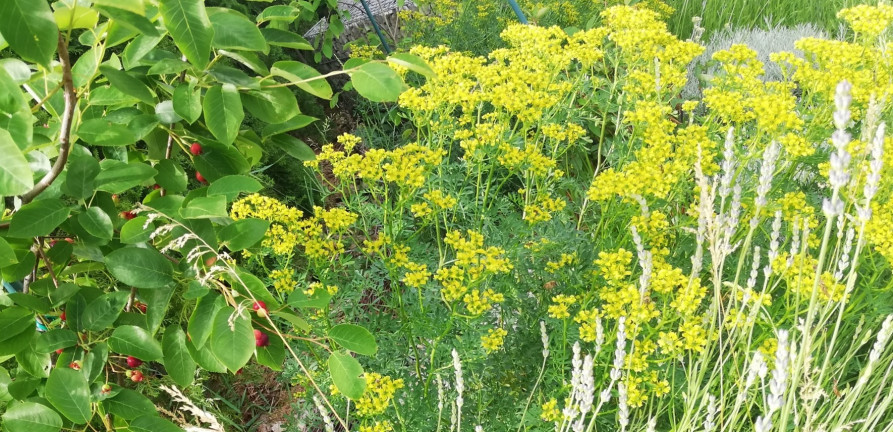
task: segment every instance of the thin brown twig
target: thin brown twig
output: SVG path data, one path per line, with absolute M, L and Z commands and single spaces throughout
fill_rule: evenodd
M 26 204 L 30 202 L 52 184 L 66 166 L 70 150 L 70 138 L 72 122 L 77 98 L 74 88 L 67 42 L 64 36 L 60 32 L 57 47 L 59 59 L 62 66 L 62 83 L 64 90 L 63 95 L 65 103 L 60 132 L 60 140 L 59 155 L 50 171 L 29 191 L 21 196 L 22 204 Z
M 35 239 L 37 250 L 39 256 L 43 261 L 47 269 L 55 288 L 59 288 L 59 283 L 51 263 L 48 259 L 46 255 L 43 250 L 42 239 Z

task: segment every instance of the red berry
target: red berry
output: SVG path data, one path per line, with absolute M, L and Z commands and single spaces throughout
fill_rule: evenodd
M 264 347 L 269 345 L 269 339 L 268 335 L 259 330 L 255 329 L 254 331 L 256 342 L 256 346 L 259 347 Z
M 105 394 L 110 393 L 112 389 L 112 387 L 108 384 L 104 384 L 101 388 L 101 392 Z
M 196 172 L 195 175 L 196 180 L 202 183 L 207 183 L 206 179 L 204 178 L 200 172 Z
M 262 317 L 262 318 L 267 316 L 268 311 L 265 302 L 261 301 L 258 301 L 253 304 L 253 310 L 257 312 L 258 316 Z
M 57 349 L 56 352 L 58 354 L 62 354 L 64 350 L 60 348 L 61 349 Z
M 69 243 L 72 244 L 74 244 L 74 240 L 71 238 L 65 238 L 64 240 Z
M 139 359 L 132 356 L 128 356 L 126 360 L 128 366 L 132 368 L 136 368 L 143 364 L 143 362 Z
M 63 321 L 67 320 L 66 319 L 66 315 L 65 311 L 62 311 L 61 316 L 60 314 L 60 319 Z
M 51 248 L 55 246 L 57 242 L 58 241 L 55 240 L 51 241 L 49 245 L 50 245 Z
M 121 215 L 124 219 L 129 220 L 131 220 L 135 218 L 137 214 L 131 211 L 124 211 L 126 212 L 122 212 Z
M 135 307 L 143 313 L 146 313 L 147 309 L 147 305 L 145 303 L 139 302 L 138 301 L 134 303 L 134 307 Z
M 69 364 L 69 366 L 70 368 L 76 370 L 80 370 L 82 366 L 81 362 L 79 361 L 74 361 Z
M 161 187 L 160 185 L 156 184 L 154 186 L 153 184 L 153 189 L 156 190 L 160 189 Z
M 190 148 L 190 152 L 194 155 L 199 155 L 203 153 L 202 146 L 198 143 L 197 142 L 192 144 Z
M 139 371 L 133 371 L 132 375 L 131 373 L 130 379 L 134 382 L 140 382 L 144 380 L 144 375 Z

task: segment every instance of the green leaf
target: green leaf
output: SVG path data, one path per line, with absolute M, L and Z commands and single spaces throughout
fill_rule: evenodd
M 195 347 L 201 349 L 205 344 L 211 333 L 215 316 L 223 307 L 225 303 L 224 299 L 216 294 L 209 294 L 200 298 L 189 320 L 187 329 L 191 340 Z
M 255 340 L 250 318 L 241 314 L 233 316 L 236 312 L 232 307 L 225 307 L 216 314 L 210 339 L 208 343 L 215 357 L 231 372 L 235 372 L 246 364 L 254 352 Z
M 145 415 L 135 418 L 129 425 L 128 429 L 133 432 L 182 432 L 183 430 L 175 425 L 175 424 L 154 414 Z
M 141 60 L 155 48 L 164 37 L 163 33 L 151 36 L 141 34 L 128 43 L 122 54 L 123 65 L 125 69 L 131 69 L 141 64 Z M 150 60 L 145 63 L 152 63 Z
M 39 297 L 29 293 L 28 294 L 22 293 L 11 293 L 7 296 L 15 304 L 21 306 L 38 313 L 48 313 L 50 310 L 50 302 L 44 297 Z
M 125 146 L 133 144 L 137 139 L 135 133 L 126 125 L 118 123 L 114 123 L 103 118 L 98 118 L 87 120 L 82 122 L 77 131 L 77 135 L 80 140 L 95 146 Z
M 98 10 L 104 15 L 114 20 L 114 23 L 122 25 L 128 29 L 147 36 L 153 37 L 159 35 L 158 31 L 149 19 L 146 18 L 146 13 L 143 1 L 96 0 L 94 0 L 94 8 Z
M 262 185 L 254 178 L 242 175 L 233 175 L 220 178 L 211 184 L 207 192 L 208 196 L 218 195 L 222 195 L 226 197 L 227 201 L 232 201 L 241 193 L 252 193 L 257 192 L 262 189 Z
M 16 256 L 14 251 L 7 241 L 0 237 L 0 268 L 9 266 L 18 263 L 18 260 Z
M 100 207 L 90 207 L 84 212 L 78 215 L 78 221 L 83 228 L 90 234 L 101 239 L 111 239 L 113 234 L 113 226 L 111 218 Z
M 404 67 L 410 70 L 430 78 L 436 77 L 436 73 L 422 58 L 412 54 L 406 53 L 391 54 L 387 59 L 388 62 Z
M 40 335 L 33 344 L 35 352 L 40 353 L 51 353 L 57 350 L 74 346 L 78 343 L 77 335 L 74 331 L 67 329 L 52 329 Z
M 256 20 L 258 24 L 268 21 L 276 21 L 290 23 L 294 21 L 297 17 L 299 12 L 295 7 L 287 5 L 275 5 L 266 8 L 261 13 L 257 15 Z
M 274 335 L 270 335 L 269 344 L 263 347 L 256 347 L 256 351 L 255 355 L 258 363 L 269 367 L 274 370 L 278 371 L 282 371 L 282 364 L 285 359 L 285 350 L 284 345 L 281 339 Z
M 304 115 L 298 115 L 282 123 L 269 125 L 263 128 L 262 137 L 265 139 L 270 136 L 288 132 L 302 128 L 319 119 Z
M 282 123 L 294 117 L 300 113 L 296 98 L 292 91 L 284 87 L 275 87 L 256 91 L 249 91 L 241 94 L 244 107 L 254 116 L 266 123 L 275 124 Z
M 305 143 L 303 141 L 288 134 L 281 134 L 270 137 L 267 142 L 289 155 L 301 161 L 307 161 L 314 160 L 316 156 L 315 152 Z
M 81 372 L 71 369 L 57 367 L 51 372 L 46 384 L 45 393 L 47 400 L 64 416 L 76 424 L 85 424 L 92 417 L 89 388 L 86 379 Z
M 279 46 L 301 50 L 312 50 L 313 48 L 311 44 L 305 39 L 297 34 L 288 31 L 267 27 L 260 30 L 266 41 L 269 45 Z
M 257 26 L 242 14 L 234 10 L 226 8 L 208 8 L 207 12 L 214 31 L 213 44 L 214 48 L 254 51 L 264 51 L 268 49 L 266 41 Z
M 84 328 L 91 331 L 100 331 L 105 329 L 111 327 L 123 310 L 127 303 L 129 298 L 129 292 L 125 291 L 118 291 L 107 293 L 89 303 L 82 316 Z
M 24 332 L 29 329 L 34 327 L 35 320 L 34 313 L 26 309 L 18 307 L 12 307 L 0 311 L 0 342 L 4 342 Z
M 63 424 L 60 416 L 55 411 L 44 405 L 32 402 L 24 402 L 10 406 L 2 416 L 4 430 L 8 432 L 57 432 L 61 430 Z
M 316 70 L 310 66 L 296 61 L 280 61 L 273 64 L 270 72 L 274 75 L 285 79 L 299 88 L 315 96 L 325 99 L 330 99 L 333 94 L 331 87 L 324 77 Z
M 34 186 L 31 170 L 27 161 L 10 134 L 6 130 L 0 129 L 0 152 L 3 156 L 3 161 L 0 165 L 0 196 L 11 196 L 23 194 L 30 190 Z
M 154 224 L 150 224 L 145 228 L 143 228 L 149 218 L 145 216 L 140 216 L 128 221 L 122 226 L 120 233 L 120 241 L 125 244 L 135 244 L 149 242 L 151 234 L 155 228 Z
M 156 170 L 147 164 L 138 162 L 126 163 L 117 160 L 109 159 L 105 159 L 100 163 L 101 171 L 96 177 L 95 182 L 95 189 L 115 194 L 122 193 L 151 179 L 157 174 Z
M 148 86 L 141 81 L 135 78 L 126 72 L 119 70 L 107 65 L 103 65 L 98 68 L 106 77 L 112 86 L 126 94 L 132 96 L 145 103 L 154 106 L 156 102 L 156 96 Z
M 81 372 L 86 378 L 89 384 L 95 382 L 99 377 L 104 376 L 105 369 L 108 358 L 108 348 L 106 342 L 101 342 L 93 345 L 89 352 L 86 356 L 84 356 Z
M 54 17 L 48 3 L 43 1 L 23 0 L 2 0 L 0 4 L 0 32 L 13 51 L 24 59 L 49 68 L 58 42 L 59 33 Z
M 160 10 L 165 26 L 179 49 L 194 66 L 203 69 L 208 65 L 214 32 L 204 5 L 204 0 L 159 0 Z
M 271 293 L 260 279 L 254 275 L 238 267 L 236 273 L 238 279 L 229 275 L 228 277 L 230 284 L 243 295 L 248 298 L 252 298 L 266 302 L 267 308 L 275 309 L 279 309 L 279 302 Z
M 0 60 L 0 68 L 6 71 L 9 77 L 15 85 L 24 84 L 31 79 L 32 72 L 29 66 L 24 62 L 16 58 L 5 58 Z
M 186 191 L 188 183 L 186 174 L 181 165 L 170 159 L 162 159 L 155 167 L 158 173 L 155 177 L 155 182 L 163 188 L 169 193 L 180 193 Z
M 184 119 L 175 112 L 172 100 L 168 100 L 158 103 L 155 107 L 155 114 L 157 118 L 160 123 L 170 124 L 176 123 Z
M 224 227 L 220 231 L 219 236 L 221 243 L 227 246 L 230 251 L 234 252 L 246 249 L 259 243 L 264 237 L 266 232 L 270 225 L 268 221 L 257 219 L 242 219 Z
M 165 369 L 174 381 L 182 387 L 187 387 L 191 385 L 194 379 L 196 369 L 196 365 L 186 348 L 186 334 L 178 327 L 170 327 L 165 330 L 162 342 Z
M 53 365 L 50 355 L 45 353 L 37 353 L 30 345 L 29 347 L 16 353 L 15 356 L 16 361 L 21 368 L 30 375 L 39 378 L 48 378 Z
M 340 324 L 329 329 L 328 335 L 331 339 L 344 348 L 359 354 L 370 356 L 374 355 L 377 351 L 377 345 L 374 336 L 366 329 L 360 326 L 349 324 Z
M 81 199 L 85 199 L 91 196 L 94 190 L 95 179 L 101 169 L 98 161 L 82 146 L 74 145 L 71 150 L 65 179 L 62 185 L 62 191 L 73 198 Z
M 49 235 L 61 224 L 67 219 L 70 213 L 70 208 L 62 201 L 58 199 L 43 199 L 25 205 L 17 212 L 13 216 L 11 222 L 8 237 L 14 237 L 25 238 Z
M 351 400 L 356 400 L 360 398 L 365 390 L 366 386 L 365 380 L 362 376 L 364 372 L 359 362 L 348 353 L 336 351 L 331 354 L 328 360 L 328 368 L 334 384 L 339 391 Z
M 80 5 L 74 9 L 67 6 L 56 7 L 53 12 L 54 18 L 60 30 L 77 29 L 89 29 L 95 27 L 98 21 L 99 16 L 98 12 L 88 7 Z
M 204 116 L 207 127 L 218 140 L 227 145 L 232 144 L 236 137 L 244 117 L 241 100 L 236 87 L 230 84 L 226 84 L 213 87 L 207 91 L 204 98 L 203 105 Z
M 158 361 L 162 359 L 163 353 L 161 345 L 150 335 L 148 331 L 140 327 L 129 325 L 124 325 L 116 328 L 109 339 L 108 344 L 111 351 L 126 355 L 133 356 L 144 361 Z
M 190 200 L 186 206 L 180 210 L 180 214 L 183 218 L 192 219 L 227 218 L 227 213 L 226 206 L 227 202 L 225 197 L 217 194 L 216 196 L 200 197 Z
M 293 307 L 300 308 L 321 308 L 326 306 L 331 299 L 331 295 L 324 289 L 316 289 L 312 296 L 307 296 L 304 292 L 304 290 L 296 287 L 289 296 L 287 304 Z
M 131 420 L 157 410 L 152 401 L 138 392 L 130 389 L 122 388 L 116 396 L 104 402 L 108 408 L 108 411 L 113 415 L 126 420 Z
M 190 67 L 190 64 L 178 59 L 169 59 L 165 58 L 154 63 L 147 72 L 147 75 L 161 75 L 178 74 Z
M 175 90 L 173 96 L 173 105 L 175 113 L 179 115 L 189 123 L 194 123 L 200 116 L 202 111 L 201 100 L 201 89 L 194 89 L 193 85 L 185 84 L 180 84 Z
M 143 289 L 139 290 L 140 297 L 143 298 L 147 305 L 147 312 L 145 315 L 145 328 L 149 330 L 153 335 L 157 332 L 168 311 L 169 305 L 175 289 L 175 285 L 170 285 L 157 289 Z
M 159 288 L 174 282 L 173 277 L 173 268 L 170 262 L 162 255 L 154 249 L 129 246 L 115 250 L 107 255 L 105 262 L 111 274 L 123 283 L 138 288 Z
M 208 141 L 203 143 L 203 150 L 202 154 L 194 157 L 195 168 L 210 182 L 214 182 L 218 179 L 229 175 L 242 174 L 246 173 L 249 168 L 248 163 L 238 150 L 232 146 L 222 144 Z
M 266 66 L 254 52 L 245 51 L 241 52 L 235 52 L 221 49 L 217 52 L 222 55 L 230 58 L 244 65 L 260 75 L 269 75 L 269 70 Z
M 360 95 L 374 102 L 392 102 L 397 100 L 399 95 L 407 88 L 398 74 L 391 68 L 384 64 L 376 62 L 371 62 L 361 65 L 358 69 L 351 73 L 351 81 L 354 87 Z
M 278 311 L 273 311 L 272 314 L 283 319 L 287 321 L 303 332 L 309 332 L 311 328 L 307 321 L 303 319 L 292 313 L 285 310 Z

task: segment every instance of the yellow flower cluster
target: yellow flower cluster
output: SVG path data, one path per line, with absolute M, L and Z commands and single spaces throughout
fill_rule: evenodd
M 364 376 L 366 383 L 366 388 L 362 396 L 356 402 L 356 407 L 357 415 L 363 417 L 369 417 L 382 414 L 388 407 L 393 397 L 398 390 L 404 387 L 404 383 L 402 379 L 392 379 L 391 377 L 371 372 L 367 372 Z
M 893 22 L 893 6 L 885 4 L 880 4 L 876 6 L 864 5 L 860 5 L 839 11 L 837 17 L 846 21 L 856 34 L 863 39 L 868 40 L 873 40 L 885 32 Z
M 817 295 L 819 300 L 826 302 L 830 301 L 837 302 L 844 298 L 846 289 L 844 284 L 835 280 L 833 275 L 830 271 L 826 271 L 819 275 L 818 285 L 815 276 L 818 259 L 808 254 L 797 254 L 793 256 L 791 266 L 773 264 L 773 271 L 782 276 L 789 290 L 799 295 L 800 299 L 806 303 L 810 300 L 814 286 L 817 286 Z M 790 256 L 787 252 L 779 253 L 778 261 L 783 262 L 788 260 Z
M 269 275 L 273 282 L 274 289 L 281 294 L 286 294 L 291 293 L 294 289 L 296 284 L 293 278 L 293 272 L 290 270 L 280 269 L 276 269 L 271 271 Z
M 562 417 L 561 412 L 558 407 L 558 401 L 554 398 L 553 398 L 542 404 L 541 409 L 541 419 L 545 421 L 551 422 L 555 422 L 559 421 Z
M 421 195 L 427 202 L 416 203 L 411 205 L 410 210 L 414 216 L 421 218 L 432 214 L 438 211 L 452 209 L 458 204 L 458 200 L 454 197 L 448 194 L 445 194 L 441 189 L 435 189 Z
M 523 219 L 532 225 L 537 223 L 551 220 L 554 213 L 558 212 L 564 209 L 567 203 L 561 198 L 553 198 L 548 196 L 544 196 L 536 200 L 534 203 L 524 206 Z
M 866 228 L 866 233 L 868 241 L 872 243 L 875 249 L 890 262 L 893 263 L 893 199 L 883 204 L 877 203 L 872 204 L 873 215 Z
M 501 348 L 503 344 L 505 336 L 507 335 L 507 331 L 501 328 L 497 328 L 493 329 L 489 329 L 487 334 L 481 337 L 481 342 L 483 347 L 487 354 L 493 353 Z
M 577 252 L 575 251 L 571 253 L 562 253 L 558 261 L 550 261 L 546 263 L 546 270 L 551 273 L 555 273 L 566 266 L 575 265 L 578 261 Z
M 387 420 L 382 421 L 377 421 L 370 425 L 363 425 L 359 427 L 359 432 L 391 432 L 394 430 L 391 422 Z
M 577 299 L 575 295 L 567 295 L 561 294 L 552 297 L 552 304 L 548 308 L 548 313 L 550 317 L 557 319 L 564 319 L 570 317 L 569 307 L 576 303 Z
M 319 282 L 313 282 L 308 285 L 306 289 L 303 290 L 303 293 L 308 296 L 312 296 L 319 290 L 323 290 L 330 295 L 335 295 L 338 291 L 338 287 L 333 285 L 325 285 Z
M 476 288 L 489 276 L 502 273 L 507 273 L 513 268 L 508 259 L 504 257 L 505 251 L 500 248 L 492 246 L 484 248 L 484 235 L 469 229 L 464 237 L 459 231 L 450 231 L 445 237 L 445 243 L 455 251 L 456 257 L 452 264 L 441 266 L 436 272 L 434 278 L 442 284 L 441 293 L 446 303 L 450 304 L 460 299 L 464 301 L 467 308 L 472 315 L 478 315 L 490 309 L 493 303 L 503 302 L 504 298 L 502 294 L 489 289 L 481 290 Z

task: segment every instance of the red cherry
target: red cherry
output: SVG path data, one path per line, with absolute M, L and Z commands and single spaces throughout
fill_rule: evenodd
M 137 214 L 131 211 L 125 211 L 121 213 L 121 215 L 122 217 L 127 220 L 131 220 L 135 218 Z
M 66 315 L 65 311 L 62 311 L 61 316 L 60 314 L 60 319 L 63 321 L 67 320 L 66 319 Z
M 259 330 L 255 329 L 254 331 L 256 342 L 256 346 L 259 347 L 264 347 L 269 345 L 269 339 L 268 335 Z
M 128 356 L 126 360 L 128 366 L 132 368 L 136 368 L 143 364 L 143 362 L 139 359 L 132 356 Z
M 207 183 L 206 179 L 202 176 L 200 172 L 196 172 L 195 175 L 196 180 L 202 183 Z
M 131 373 L 130 379 L 134 382 L 140 382 L 144 380 L 144 375 L 139 371 L 133 371 L 132 375 Z
M 198 143 L 196 142 L 191 145 L 190 150 L 191 154 L 196 155 L 196 156 L 202 154 L 203 152 L 202 146 Z

